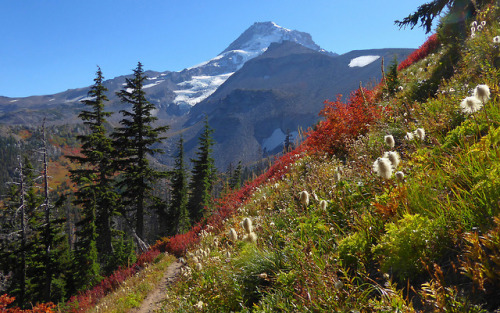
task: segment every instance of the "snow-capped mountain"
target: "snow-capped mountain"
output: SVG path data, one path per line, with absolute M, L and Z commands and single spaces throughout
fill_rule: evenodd
M 328 53 L 317 45 L 312 39 L 311 35 L 300 31 L 286 29 L 272 22 L 256 22 L 249 28 L 217 56 L 207 61 L 184 70 L 179 73 L 185 80 L 177 83 L 177 89 L 174 90 L 175 96 L 173 103 L 177 105 L 183 106 L 187 105 L 192 106 L 207 98 L 235 72 L 239 70 L 247 61 L 256 57 L 265 52 L 272 43 L 280 43 L 284 41 L 290 41 L 319 52 Z M 164 76 L 157 77 L 156 84 L 160 84 L 164 80 L 169 78 Z

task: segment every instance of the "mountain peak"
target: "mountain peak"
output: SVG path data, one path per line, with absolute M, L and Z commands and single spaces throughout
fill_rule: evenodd
M 230 51 L 241 50 L 261 53 L 267 49 L 271 43 L 285 41 L 290 41 L 298 43 L 313 50 L 320 51 L 322 50 L 312 39 L 310 34 L 294 30 L 291 30 L 280 26 L 273 22 L 270 21 L 266 22 L 256 22 L 245 31 L 221 53 L 225 53 Z

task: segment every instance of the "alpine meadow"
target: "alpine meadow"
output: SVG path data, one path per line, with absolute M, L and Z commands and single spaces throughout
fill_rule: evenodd
M 98 66 L 92 86 L 53 95 L 0 100 L 0 235 L 0 312 L 478 312 L 500 312 L 500 6 L 497 0 L 430 0 L 393 23 L 403 32 L 410 28 L 423 28 L 429 36 L 418 49 L 378 49 L 354 51 L 340 55 L 320 49 L 306 33 L 287 30 L 271 22 L 256 23 L 214 59 L 180 72 L 147 72 L 139 61 L 131 74 L 106 81 L 104 71 Z

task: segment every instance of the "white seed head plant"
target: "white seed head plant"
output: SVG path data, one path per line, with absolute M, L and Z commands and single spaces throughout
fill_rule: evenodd
M 246 237 L 246 241 L 250 242 L 251 243 L 256 243 L 257 239 L 257 235 L 253 232 L 250 232 Z
M 195 265 L 195 269 L 199 271 L 203 270 L 202 269 L 202 264 L 200 263 L 196 263 Z
M 472 114 L 478 111 L 482 108 L 482 103 L 478 98 L 473 96 L 474 97 L 466 97 L 460 104 L 461 109 L 463 113 L 468 114 Z
M 234 242 L 236 242 L 238 238 L 238 236 L 236 232 L 232 227 L 229 232 L 229 239 Z
M 251 233 L 252 231 L 253 226 L 252 223 L 251 219 L 247 217 L 243 221 L 243 228 L 245 229 L 246 233 Z
M 341 170 L 338 166 L 335 170 L 334 175 L 334 180 L 336 183 L 340 182 L 342 177 L 341 172 Z
M 395 143 L 394 139 L 392 135 L 386 135 L 384 138 L 385 143 L 391 148 L 394 148 L 395 144 Z
M 425 139 L 425 130 L 423 128 L 419 128 L 415 130 L 414 135 L 419 139 L 422 141 Z
M 401 171 L 399 171 L 395 173 L 396 179 L 399 181 L 403 181 L 405 176 L 403 172 Z
M 383 158 L 387 158 L 390 161 L 393 168 L 394 169 L 396 169 L 398 166 L 400 162 L 400 157 L 398 153 L 394 151 L 384 152 Z
M 300 191 L 299 198 L 300 198 L 300 202 L 306 206 L 310 205 L 309 204 L 309 193 L 306 191 L 302 191 L 301 193 Z
M 484 84 L 479 84 L 474 90 L 474 96 L 482 102 L 483 104 L 487 103 L 490 98 L 490 90 L 488 86 Z
M 407 132 L 405 136 L 405 139 L 408 141 L 412 141 L 414 138 L 414 134 L 410 132 Z
M 321 200 L 320 203 L 320 208 L 322 211 L 326 211 L 327 207 L 328 204 L 326 200 Z
M 392 168 L 390 160 L 386 158 L 379 158 L 374 162 L 373 167 L 373 171 L 379 176 L 383 178 L 388 179 L 392 176 Z
M 495 36 L 493 39 L 493 43 L 498 44 L 500 44 L 500 36 Z

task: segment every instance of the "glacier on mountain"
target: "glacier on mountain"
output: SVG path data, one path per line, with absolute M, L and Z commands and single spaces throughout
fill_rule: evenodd
M 380 56 L 374 55 L 368 55 L 366 56 L 362 56 L 351 59 L 350 63 L 347 65 L 350 67 L 362 67 L 366 66 L 380 58 Z

